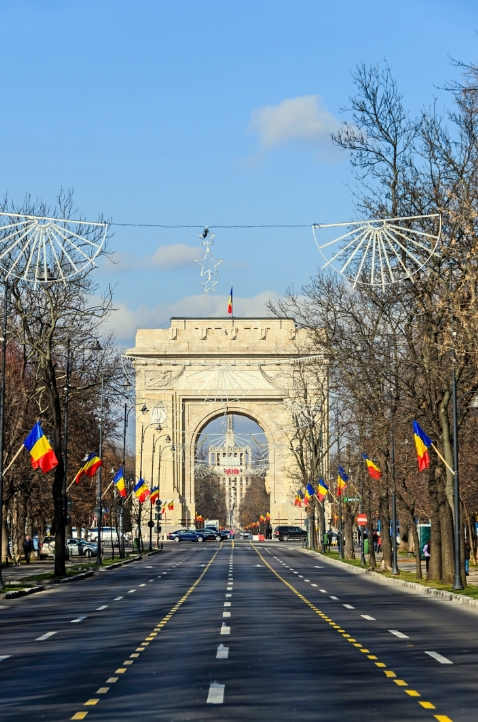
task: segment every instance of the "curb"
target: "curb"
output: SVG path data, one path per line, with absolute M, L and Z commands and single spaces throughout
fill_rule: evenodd
M 136 561 L 140 560 L 142 557 L 139 556 L 119 562 L 116 562 L 112 564 L 102 567 L 99 568 L 99 571 L 105 571 L 113 569 L 118 568 Z
M 89 577 L 93 576 L 94 572 L 93 571 L 89 571 L 70 577 L 62 578 L 58 580 L 51 579 L 50 584 L 68 583 L 83 579 Z
M 13 591 L 0 594 L 0 598 L 5 599 L 13 599 L 30 595 L 44 590 L 46 588 L 41 585 L 39 585 L 26 589 Z
M 316 552 L 305 549 L 300 549 L 301 552 L 318 557 L 322 560 L 332 565 L 339 566 L 346 571 L 353 573 L 366 575 L 371 581 L 386 584 L 398 585 L 408 590 L 419 593 L 426 596 L 431 596 L 442 600 L 454 602 L 474 609 L 478 609 L 478 599 L 474 599 L 466 596 L 452 593 L 447 591 L 424 586 L 418 583 L 403 580 L 391 577 L 381 577 L 375 572 L 348 564 L 322 555 Z

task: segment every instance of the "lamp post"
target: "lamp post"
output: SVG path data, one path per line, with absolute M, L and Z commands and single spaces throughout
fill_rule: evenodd
M 8 282 L 5 282 L 4 295 L 4 311 L 3 315 L 2 344 L 2 355 L 1 370 L 2 374 L 0 388 L 0 586 L 3 587 L 2 570 L 2 556 L 3 552 L 2 548 L 3 532 L 3 458 L 4 436 L 4 426 L 5 386 L 6 360 L 6 350 L 8 299 Z M 5 554 L 8 556 L 8 546 Z
M 97 550 L 96 565 L 101 567 L 102 563 L 102 499 L 101 495 L 102 489 L 102 466 L 99 466 L 97 473 L 97 487 L 96 491 L 97 501 L 97 513 L 98 527 Z M 104 390 L 104 377 L 102 373 L 101 378 L 100 412 L 99 427 L 99 458 L 102 459 L 103 427 Z M 97 339 L 92 349 L 92 350 L 95 355 L 99 355 L 103 349 Z
M 63 453 L 63 480 L 62 497 L 63 519 L 65 526 L 67 526 L 68 519 L 67 504 L 67 461 L 68 439 L 68 417 L 69 399 L 70 377 L 71 370 L 70 365 L 70 357 L 71 351 L 70 344 L 70 340 L 68 337 L 67 344 L 66 384 L 64 388 L 65 394 L 64 428 Z M 80 530 L 77 528 L 77 537 L 78 539 Z

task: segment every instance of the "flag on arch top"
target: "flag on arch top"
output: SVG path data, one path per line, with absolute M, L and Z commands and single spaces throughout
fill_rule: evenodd
M 413 422 L 414 439 L 416 448 L 418 467 L 419 473 L 430 467 L 430 460 L 428 452 L 428 448 L 433 444 L 432 440 L 427 435 L 415 419 Z
M 381 479 L 382 473 L 376 464 L 365 454 L 362 455 L 366 463 L 368 472 L 370 476 L 375 479 Z
M 44 474 L 51 470 L 58 465 L 58 461 L 54 452 L 49 442 L 42 429 L 40 421 L 37 421 L 30 433 L 23 442 L 23 446 L 29 451 L 31 458 L 31 464 L 34 469 L 40 468 Z

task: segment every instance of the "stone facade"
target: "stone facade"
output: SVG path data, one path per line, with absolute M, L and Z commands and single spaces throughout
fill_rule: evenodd
M 225 414 L 242 414 L 256 421 L 266 434 L 269 447 L 269 471 L 266 478 L 266 484 L 271 494 L 271 519 L 273 526 L 279 523 L 298 523 L 297 509 L 293 504 L 293 483 L 287 473 L 291 426 L 287 404 L 289 380 L 292 376 L 287 360 L 303 352 L 306 343 L 305 332 L 296 330 L 293 320 L 269 318 L 172 318 L 169 329 L 141 329 L 137 331 L 135 347 L 126 352 L 136 368 L 136 400 L 138 407 L 144 404 L 155 413 L 137 417 L 137 472 L 139 476 L 141 425 L 144 429 L 143 476 L 155 485 L 159 482 L 162 501 L 174 501 L 174 510 L 167 513 L 167 532 L 181 525 L 193 525 L 195 517 L 194 459 L 196 442 L 203 428 L 212 420 Z M 153 470 L 153 480 L 149 479 L 147 470 L 151 469 L 153 436 L 161 436 L 161 468 Z M 159 418 L 163 419 L 160 432 L 152 421 Z M 167 435 L 171 436 L 171 443 L 166 443 Z

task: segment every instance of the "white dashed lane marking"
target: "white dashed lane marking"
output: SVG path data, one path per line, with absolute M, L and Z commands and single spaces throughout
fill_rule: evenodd
M 128 593 L 132 593 L 136 591 L 135 589 L 131 589 L 133 590 L 129 590 Z
M 103 605 L 96 609 L 96 611 L 101 611 L 107 608 L 109 606 L 107 605 Z
M 120 596 L 116 598 L 115 597 L 114 601 L 118 601 L 124 598 L 122 597 L 124 596 Z
M 221 644 L 218 646 L 216 658 L 219 659 L 228 659 L 229 649 L 229 648 Z
M 317 587 L 317 584 L 311 583 L 311 586 L 316 587 Z
M 0 655 L 0 662 L 1 662 L 9 658 L 10 658 L 11 655 Z
M 373 617 L 369 615 L 361 615 L 361 617 L 367 620 L 371 621 L 375 621 L 377 620 Z
M 320 589 L 318 590 L 322 593 L 326 593 L 325 594 L 328 592 L 324 589 Z
M 223 635 L 229 635 L 230 633 L 230 627 L 223 623 L 220 630 L 220 634 Z
M 46 633 L 35 640 L 36 641 L 42 641 L 46 640 L 57 633 L 57 631 L 52 631 L 54 632 L 50 632 Z
M 82 621 L 88 617 L 84 616 L 81 616 L 83 617 L 79 617 L 73 620 L 71 620 L 71 623 L 78 623 Z
M 348 609 L 355 609 L 355 607 L 349 604 L 343 604 L 344 607 Z
M 397 630 L 387 630 L 395 636 L 402 639 L 407 639 L 410 638 L 406 635 Z
M 453 662 L 440 654 L 436 652 L 432 651 L 425 651 L 425 653 L 435 659 L 442 664 L 453 664 Z
M 335 596 L 330 595 L 330 598 L 334 600 L 338 600 L 339 598 Z
M 222 704 L 224 701 L 224 695 L 225 685 L 214 682 L 210 686 L 207 701 L 208 704 Z

